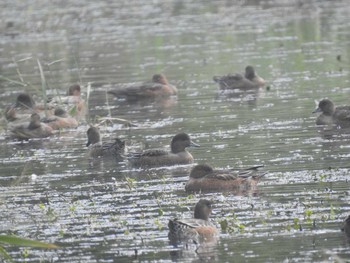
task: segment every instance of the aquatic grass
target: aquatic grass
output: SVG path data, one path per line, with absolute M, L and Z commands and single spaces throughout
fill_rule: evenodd
M 36 240 L 24 238 L 13 235 L 0 235 L 0 243 L 9 245 L 22 246 L 30 247 L 45 248 L 58 248 L 60 247 L 56 245 L 51 243 L 48 243 Z
M 154 220 L 154 224 L 157 226 L 158 230 L 162 230 L 164 226 L 159 219 L 160 218 L 155 218 Z
M 88 82 L 87 84 L 86 99 L 87 117 L 86 115 L 87 123 L 90 123 L 89 102 L 91 90 L 91 82 Z
M 107 117 L 100 117 L 102 116 L 97 117 L 97 122 L 99 122 L 98 126 L 99 125 L 106 123 L 110 122 L 108 123 L 114 124 L 113 120 L 114 121 L 116 121 L 130 128 L 131 127 L 138 127 L 130 121 L 122 118 L 112 117 L 112 115 L 109 103 L 107 90 L 106 88 L 105 93 L 106 103 L 108 112 Z M 87 94 L 87 104 L 89 100 L 91 88 L 91 82 L 88 83 Z M 87 105 L 88 108 L 88 103 Z
M 130 191 L 131 190 L 135 188 L 135 184 L 136 180 L 132 178 L 128 177 L 124 177 L 126 182 L 126 184 Z
M 129 128 L 132 127 L 137 127 L 137 125 L 132 123 L 131 121 L 125 119 L 113 117 L 106 117 L 96 116 L 96 122 L 98 122 L 97 126 L 100 126 L 104 124 L 109 123 L 113 125 L 115 120 L 117 122 L 118 122 L 124 125 Z
M 23 87 L 27 86 L 27 84 L 22 82 L 16 81 L 8 78 L 1 75 L 0 74 L 0 79 L 2 79 L 11 83 L 12 83 L 23 86 Z
M 56 79 L 56 75 L 53 75 L 51 72 L 51 68 L 49 67 L 55 64 L 59 63 L 63 61 L 65 61 L 65 59 L 64 58 L 60 58 L 62 59 L 55 60 L 51 62 L 46 63 L 46 67 L 47 66 L 50 77 L 50 78 L 55 79 Z M 59 93 L 57 88 L 56 88 L 54 84 L 54 90 L 56 94 L 55 96 L 57 96 L 60 103 L 62 104 L 62 101 L 60 93 Z M 58 81 L 54 81 L 54 83 L 58 83 Z
M 24 86 L 28 86 L 38 91 L 38 89 L 30 83 L 25 81 L 19 69 L 18 62 L 23 62 L 28 60 L 32 60 L 34 58 L 30 57 L 26 57 L 28 58 L 24 58 L 16 61 L 17 60 L 12 59 L 12 60 L 16 67 L 16 71 L 18 76 L 20 80 L 24 85 Z
M 41 89 L 40 89 L 28 82 L 26 82 L 19 68 L 18 63 L 21 62 L 33 59 L 33 57 L 29 57 L 19 60 L 15 61 L 17 60 L 12 59 L 14 64 L 16 65 L 16 71 L 20 81 L 17 81 L 0 75 L 0 79 L 2 79 L 14 84 L 23 86 L 24 87 L 28 87 L 28 86 L 32 89 L 36 90 L 38 93 L 42 95 L 42 97 L 44 104 L 44 108 L 45 116 L 47 117 L 48 102 L 47 95 L 47 90 L 49 89 L 49 85 L 48 80 L 45 76 L 43 66 L 39 59 L 35 59 L 38 66 L 40 75 L 41 83 Z M 45 64 L 48 68 L 50 73 L 50 66 L 65 60 L 62 58 Z M 77 113 L 77 109 L 75 104 L 68 112 L 71 116 L 75 116 Z M 57 95 L 61 104 L 62 104 L 61 96 L 60 95 L 56 88 L 55 87 L 56 93 Z M 79 70 L 79 76 L 80 82 L 81 84 L 81 79 L 80 72 Z M 90 89 L 88 89 L 88 96 L 90 92 Z
M 2 246 L 0 246 L 0 255 L 6 260 L 10 262 L 14 262 L 12 258 Z
M 80 84 L 81 83 L 83 83 L 82 78 L 82 74 L 81 73 L 79 64 L 76 57 L 74 55 L 74 61 L 78 70 L 78 75 Z M 89 86 L 89 83 L 88 84 Z
M 44 99 L 44 104 L 45 116 L 47 117 L 47 85 L 46 79 L 43 71 L 41 63 L 39 59 L 37 59 L 37 63 L 39 68 L 41 80 L 42 93 L 43 101 Z
M 36 240 L 24 238 L 13 235 L 0 235 L 0 244 L 16 246 L 25 247 L 34 247 L 38 248 L 55 249 L 60 247 L 57 245 Z M 2 258 L 9 262 L 15 262 L 12 258 L 7 252 L 3 245 L 0 245 L 0 254 Z M 28 257 L 28 252 L 27 255 L 23 254 L 24 257 Z
M 58 217 L 55 211 L 49 206 L 46 208 L 45 204 L 41 203 L 39 204 L 39 208 L 43 210 L 45 213 L 45 214 L 50 222 L 56 222 L 58 219 Z
M 313 215 L 313 211 L 310 209 L 306 209 L 304 212 L 304 218 L 308 224 L 311 224 L 312 222 L 311 216 Z
M 302 231 L 302 226 L 301 226 L 299 218 L 295 217 L 294 219 L 293 217 L 293 223 L 292 227 L 296 230 L 298 230 Z

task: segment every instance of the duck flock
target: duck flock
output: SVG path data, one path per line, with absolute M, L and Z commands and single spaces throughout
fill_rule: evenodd
M 76 84 L 68 88 L 67 95 L 55 97 L 41 103 L 35 102 L 30 94 L 26 93 L 18 94 L 16 101 L 5 109 L 4 113 L 7 124 L 8 136 L 16 140 L 30 140 L 36 138 L 44 138 L 52 136 L 58 130 L 76 128 L 81 123 L 86 121 L 87 109 L 86 103 L 82 97 L 80 85 Z M 194 158 L 187 148 L 192 147 L 200 147 L 185 133 L 175 134 L 170 143 L 170 151 L 162 149 L 148 149 L 141 152 L 133 152 L 127 151 L 127 143 L 117 138 L 110 142 L 102 142 L 98 127 L 91 125 L 87 131 L 87 153 L 90 158 L 95 160 L 108 159 L 119 161 L 127 160 L 132 166 L 143 168 L 158 166 L 168 166 L 194 163 Z M 251 167 L 243 170 L 230 170 L 216 169 L 207 164 L 198 164 L 191 169 L 188 181 L 184 189 L 189 192 L 217 192 L 224 191 L 243 192 L 251 189 L 255 189 L 258 182 L 267 173 L 259 170 L 262 166 Z M 209 216 L 212 210 L 212 202 L 202 198 L 196 205 L 194 211 L 194 218 L 188 219 L 175 219 L 169 221 L 169 238 L 172 243 L 187 241 L 204 242 L 213 241 L 219 232 L 209 220 Z M 164 74 L 155 74 L 150 82 L 123 87 L 107 92 L 111 95 L 124 98 L 128 101 L 136 101 L 170 97 L 178 95 L 176 87 L 170 84 Z M 257 91 L 265 85 L 265 80 L 257 75 L 252 66 L 247 66 L 243 74 L 238 73 L 221 76 L 214 76 L 213 80 L 219 85 L 220 92 L 234 92 Z M 324 99 L 319 102 L 317 108 L 313 111 L 321 113 L 316 120 L 316 124 L 344 128 L 350 127 L 350 106 L 344 106 L 336 107 L 330 99 Z M 344 223 L 344 231 L 350 235 L 350 216 Z

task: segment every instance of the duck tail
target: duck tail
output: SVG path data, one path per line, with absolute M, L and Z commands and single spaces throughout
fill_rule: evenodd
M 246 170 L 255 170 L 256 171 L 260 168 L 264 167 L 264 165 L 255 165 L 257 166 L 253 166 L 245 169 Z

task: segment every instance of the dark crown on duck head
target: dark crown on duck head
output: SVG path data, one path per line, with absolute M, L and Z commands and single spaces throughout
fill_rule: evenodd
M 31 116 L 31 118 L 28 128 L 30 130 L 36 129 L 40 127 L 40 118 L 39 114 L 35 113 L 34 112 Z
M 247 79 L 252 80 L 255 76 L 255 71 L 253 67 L 251 66 L 247 66 L 245 69 L 245 76 Z
M 81 88 L 79 84 L 73 84 L 75 85 L 71 85 L 68 90 L 68 96 L 79 96 L 81 92 Z
M 191 142 L 192 143 L 188 134 L 184 133 L 180 133 L 176 135 L 175 135 L 172 140 L 171 143 L 171 150 L 173 153 L 177 153 L 182 151 L 187 147 L 191 146 Z
M 154 74 L 152 78 L 152 80 L 153 82 L 162 84 L 167 85 L 168 83 L 167 79 L 164 74 Z
M 212 202 L 208 200 L 204 199 L 200 199 L 202 200 L 199 200 L 195 207 L 194 214 L 194 218 L 199 219 L 208 220 L 210 215 L 212 211 Z
M 201 164 L 197 165 L 191 170 L 190 177 L 193 178 L 201 178 L 213 172 L 213 168 L 210 166 L 206 164 Z
M 54 115 L 57 116 L 61 117 L 65 116 L 67 112 L 63 109 L 59 107 L 57 108 L 55 108 Z
M 320 110 L 326 114 L 333 114 L 335 109 L 335 107 L 332 101 L 328 99 L 324 99 L 320 101 L 318 106 Z
M 16 107 L 22 107 L 33 108 L 35 106 L 35 102 L 34 101 L 30 95 L 26 93 L 21 93 L 17 96 L 16 103 Z
M 90 127 L 87 131 L 88 141 L 86 145 L 87 146 L 100 142 L 100 135 L 99 130 L 95 127 Z

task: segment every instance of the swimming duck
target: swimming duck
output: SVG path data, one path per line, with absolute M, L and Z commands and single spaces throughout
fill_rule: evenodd
M 57 130 L 67 128 L 76 128 L 78 125 L 78 123 L 76 119 L 72 117 L 69 116 L 66 111 L 61 108 L 56 108 L 53 116 L 47 118 L 43 118 L 43 122 L 55 130 Z
M 188 164 L 193 162 L 193 156 L 185 149 L 188 147 L 199 147 L 199 145 L 192 142 L 188 134 L 184 133 L 179 133 L 173 137 L 170 147 L 171 147 L 171 152 L 161 149 L 151 149 L 138 153 L 132 153 L 128 156 L 130 161 L 132 165 L 137 166 L 163 166 L 183 164 Z
M 227 191 L 242 190 L 246 190 L 254 188 L 257 184 L 260 178 L 266 174 L 265 172 L 260 172 L 256 170 L 259 168 L 263 166 L 257 166 L 253 167 L 243 170 L 239 171 L 225 170 L 215 170 L 210 166 L 206 164 L 200 164 L 192 168 L 189 179 L 185 186 L 185 191 Z
M 209 217 L 212 211 L 212 202 L 206 199 L 202 199 L 195 205 L 194 212 L 194 219 L 175 219 L 169 220 L 168 226 L 169 230 L 168 236 L 171 243 L 175 244 L 181 241 L 187 241 L 191 240 L 198 244 L 199 243 L 212 241 L 218 235 L 218 231 L 214 225 L 209 221 Z
M 322 99 L 319 103 L 317 108 L 312 112 L 315 113 L 319 112 L 323 113 L 319 115 L 316 120 L 316 125 L 332 125 L 334 124 L 342 128 L 346 128 L 350 127 L 350 106 L 343 106 L 335 107 L 334 103 L 331 100 L 327 99 Z
M 86 104 L 84 100 L 81 96 L 81 88 L 79 84 L 74 84 L 69 87 L 67 92 L 67 96 L 57 96 L 49 99 L 49 101 L 50 105 L 54 105 L 56 108 L 58 104 L 59 106 L 60 107 L 64 107 L 64 110 L 71 116 L 75 118 L 79 121 L 84 119 L 87 113 Z
M 68 89 L 67 94 L 69 96 L 81 96 L 81 88 L 79 84 L 75 84 L 71 85 Z
M 17 123 L 10 123 L 8 127 L 8 128 L 10 132 L 10 136 L 15 138 L 24 140 L 34 138 L 44 138 L 49 136 L 53 134 L 53 129 L 49 126 L 44 123 L 41 122 L 39 114 L 35 113 L 30 116 L 30 121 L 25 121 Z
M 215 82 L 219 84 L 221 90 L 231 90 L 238 89 L 242 90 L 257 89 L 265 85 L 265 80 L 256 74 L 254 68 L 251 66 L 247 66 L 245 69 L 245 74 L 243 75 L 239 73 L 234 74 L 230 74 L 223 76 L 214 76 L 213 79 Z
M 31 95 L 27 93 L 20 93 L 16 98 L 16 102 L 12 105 L 7 107 L 5 110 L 5 117 L 9 122 L 14 121 L 21 121 L 27 119 L 29 119 L 33 113 L 37 113 L 41 116 L 39 117 L 44 117 L 45 115 L 50 116 L 53 114 L 53 110 L 55 110 L 50 105 L 46 105 L 46 111 L 45 109 L 45 105 L 36 104 Z
M 114 158 L 118 160 L 122 159 L 125 152 L 125 141 L 121 141 L 120 139 L 116 138 L 114 142 L 106 142 L 102 143 L 101 141 L 100 134 L 99 130 L 95 127 L 90 127 L 87 131 L 87 133 L 88 141 L 86 145 L 88 147 L 89 145 L 89 157 L 91 158 L 104 157 L 109 157 Z
M 107 92 L 118 97 L 126 97 L 127 99 L 134 100 L 145 98 L 145 99 L 149 98 L 162 97 L 168 97 L 177 94 L 177 90 L 175 86 L 171 85 L 164 74 L 154 74 L 151 82 L 144 83 L 140 85 L 136 85 L 109 91 Z

